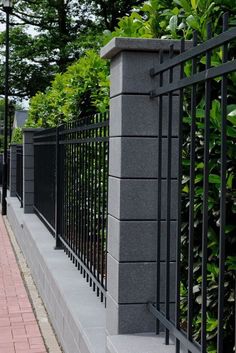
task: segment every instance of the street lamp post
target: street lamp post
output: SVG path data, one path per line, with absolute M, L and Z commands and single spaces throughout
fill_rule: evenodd
M 8 137 L 8 128 L 9 106 L 8 100 L 9 92 L 9 29 L 10 25 L 9 21 L 10 17 L 10 13 L 12 12 L 13 6 L 13 0 L 2 0 L 2 5 L 4 10 L 6 14 L 6 46 L 5 69 L 5 104 L 4 127 L 4 148 L 3 167 L 2 190 L 2 215 L 6 215 L 7 211 L 6 197 L 7 197 L 7 159 Z

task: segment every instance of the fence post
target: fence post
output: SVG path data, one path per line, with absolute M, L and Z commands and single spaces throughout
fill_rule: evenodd
M 21 131 L 23 131 L 23 205 L 24 213 L 28 214 L 29 213 L 34 213 L 34 143 L 33 138 L 35 133 L 40 131 L 43 129 L 33 128 L 25 128 Z
M 56 241 L 55 250 L 59 250 L 62 249 L 62 244 L 60 239 L 61 231 L 61 227 L 60 210 L 62 205 L 61 202 L 61 173 L 61 164 L 60 145 L 59 143 L 60 139 L 60 135 L 59 133 L 61 129 L 61 127 L 57 127 L 56 130 L 56 172 L 55 193 L 55 239 Z
M 10 149 L 10 183 L 9 187 L 10 191 L 10 195 L 11 197 L 15 197 L 16 195 L 16 171 L 17 165 L 16 167 L 17 159 L 16 155 L 17 153 L 17 144 L 11 144 Z
M 109 186 L 108 223 L 108 282 L 107 305 L 107 331 L 109 335 L 155 331 L 155 320 L 146 307 L 148 302 L 155 302 L 157 285 L 161 288 L 161 302 L 164 303 L 165 286 L 164 279 L 165 266 L 161 263 L 161 276 L 159 284 L 156 276 L 157 237 L 164 245 L 165 231 L 165 214 L 161 226 L 161 234 L 157 234 L 157 214 L 158 192 L 157 188 L 158 164 L 158 101 L 150 98 L 150 92 L 157 86 L 158 78 L 151 78 L 150 69 L 158 67 L 160 60 L 160 50 L 165 58 L 169 56 L 170 45 L 174 44 L 175 53 L 180 51 L 180 41 L 172 41 L 120 38 L 114 38 L 107 46 L 102 49 L 101 56 L 111 60 L 110 134 Z M 178 167 L 176 161 L 178 161 L 178 97 L 173 97 L 173 108 L 176 112 L 173 133 L 172 203 L 171 211 L 173 220 L 171 224 L 172 231 L 171 266 L 171 305 L 174 310 L 175 294 L 175 249 L 173 245 L 175 241 L 177 218 L 177 196 L 178 184 L 177 180 Z M 163 125 L 167 128 L 168 100 L 163 97 Z M 167 146 L 166 135 L 162 137 L 162 155 L 167 154 Z M 162 167 L 162 180 L 166 179 L 166 166 Z M 161 192 L 166 204 L 166 185 Z M 162 245 L 161 256 L 161 262 L 165 255 L 165 250 Z M 162 204 L 164 210 L 167 205 Z

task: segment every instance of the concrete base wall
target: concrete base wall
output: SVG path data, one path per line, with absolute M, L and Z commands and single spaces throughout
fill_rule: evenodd
M 165 346 L 163 337 L 148 333 L 132 335 L 118 335 L 106 337 L 105 322 L 105 313 L 106 309 L 93 292 L 89 286 L 62 250 L 54 250 L 55 240 L 35 214 L 24 214 L 19 202 L 17 198 L 7 197 L 8 211 L 8 219 L 20 247 L 24 255 L 31 270 L 35 282 L 46 308 L 53 326 L 57 335 L 59 343 L 61 344 L 65 353 L 175 353 L 175 345 Z
M 8 208 L 8 218 L 19 245 L 23 253 L 32 272 L 33 277 L 46 308 L 53 326 L 65 353 L 105 353 L 106 348 L 105 321 L 105 308 L 93 292 L 85 280 L 68 258 L 63 250 L 54 250 L 55 241 L 36 215 L 32 214 L 24 214 L 20 206 L 18 199 L 9 197 L 7 198 Z

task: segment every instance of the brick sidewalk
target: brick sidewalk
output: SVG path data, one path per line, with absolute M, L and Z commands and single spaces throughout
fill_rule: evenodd
M 0 353 L 46 353 L 46 349 L 28 297 L 12 247 L 3 221 L 2 216 L 0 216 Z

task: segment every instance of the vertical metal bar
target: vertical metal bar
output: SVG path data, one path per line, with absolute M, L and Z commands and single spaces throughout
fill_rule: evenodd
M 81 215 L 81 225 L 80 229 L 81 235 L 81 259 L 83 262 L 83 264 L 85 260 L 84 241 L 84 208 L 85 210 L 84 203 L 84 177 L 85 165 L 84 155 L 85 157 L 84 149 L 84 132 L 82 131 L 80 131 L 80 138 L 83 142 L 81 142 L 81 147 L 80 151 L 81 155 L 80 159 L 81 169 L 81 187 L 80 191 L 81 203 L 81 211 L 80 209 Z M 81 266 L 81 273 L 83 272 L 83 268 Z
M 65 177 L 65 191 L 64 200 L 65 210 L 64 227 L 64 236 L 67 243 L 68 241 L 68 150 L 69 146 L 67 142 L 65 145 L 65 169 L 64 173 Z M 67 133 L 64 139 L 68 141 L 69 134 Z M 67 124 L 67 130 L 68 130 L 69 124 Z M 67 251 L 66 249 L 65 247 L 65 251 Z
M 78 214 L 78 194 L 77 196 L 78 190 L 78 171 L 77 152 L 77 143 L 75 143 L 74 146 L 74 166 L 73 164 L 74 172 L 75 183 L 74 190 L 74 237 L 75 235 L 74 242 L 74 251 L 77 256 L 78 244 L 78 234 L 77 230 Z M 76 142 L 77 136 L 77 132 L 74 132 L 73 134 L 73 138 Z M 76 126 L 75 121 L 73 124 L 73 130 Z M 75 265 L 77 268 L 77 261 L 75 258 Z
M 65 228 L 67 229 L 66 236 L 67 243 L 69 246 L 70 242 L 70 209 L 69 211 L 70 203 L 70 191 L 69 187 L 70 179 L 70 134 L 68 131 L 67 139 L 68 143 L 67 144 L 67 148 L 66 163 L 67 181 L 66 180 L 67 191 L 67 195 L 66 204 L 67 208 L 66 223 L 67 227 Z M 68 124 L 68 130 L 70 130 L 70 124 Z M 67 256 L 68 254 L 68 249 L 66 248 Z
M 70 168 L 71 160 L 70 162 L 71 154 L 71 142 L 70 144 L 71 137 L 70 128 L 71 130 L 71 125 L 69 122 L 68 144 L 67 163 L 67 243 L 69 246 L 70 248 L 71 244 L 71 231 L 70 233 L 71 224 L 70 205 L 70 199 L 71 195 L 70 188 Z M 69 257 L 69 251 L 67 247 L 67 254 Z
M 60 225 L 60 211 L 61 201 L 60 199 L 61 195 L 60 191 L 60 187 L 61 179 L 60 181 L 61 173 L 60 175 L 61 170 L 60 165 L 60 158 L 61 158 L 60 154 L 59 135 L 60 127 L 57 127 L 55 132 L 56 136 L 56 147 L 55 145 L 56 153 L 56 170 L 55 191 L 55 240 L 56 242 L 55 249 L 61 249 L 62 245 L 60 239 L 61 232 Z
M 160 259 L 161 247 L 161 214 L 162 206 L 161 208 L 162 198 L 161 192 L 162 186 L 162 140 L 163 110 L 163 96 L 159 96 L 159 106 L 158 137 L 158 176 L 157 185 L 158 189 L 157 210 L 157 250 L 156 248 L 157 254 L 157 280 L 156 285 L 157 283 L 156 292 L 156 307 L 159 312 L 160 310 L 160 263 L 161 257 Z M 160 332 L 160 324 L 159 320 L 156 320 L 156 333 L 159 334 Z M 163 62 L 163 52 L 164 51 L 160 50 L 160 55 L 159 60 L 160 66 Z M 159 83 L 161 88 L 163 84 L 163 73 L 160 74 Z
M 93 193 L 94 201 L 94 217 L 93 224 L 94 234 L 93 255 L 94 270 L 93 274 L 96 279 L 99 279 L 98 276 L 99 273 L 97 263 L 98 265 L 98 255 L 97 246 L 98 240 L 97 219 L 97 210 L 99 206 L 98 203 L 97 186 L 98 172 L 99 174 L 98 167 L 98 138 L 97 140 L 99 128 L 95 128 L 94 131 L 94 136 L 95 140 L 94 147 L 95 147 L 94 154 L 94 195 Z M 100 122 L 100 114 L 96 114 L 95 124 L 99 122 Z M 93 290 L 95 291 L 95 284 Z
M 90 196 L 89 181 L 90 173 L 89 158 L 90 144 L 89 140 L 90 136 L 90 129 L 88 129 L 87 132 L 87 140 L 86 147 L 87 145 L 86 158 L 86 179 L 87 177 L 86 184 L 86 192 L 87 196 L 86 209 L 86 239 L 87 246 L 86 251 L 86 264 L 87 268 L 89 268 L 90 254 L 90 243 L 89 224 L 89 207 L 90 201 L 89 203 Z M 89 118 L 87 117 L 86 119 L 86 123 L 88 127 L 88 124 Z M 89 279 L 88 272 L 86 277 L 88 282 Z
M 106 208 L 105 210 L 106 204 L 106 190 L 107 184 L 106 186 L 107 178 L 107 168 L 106 164 L 107 160 L 106 161 L 107 150 L 106 141 L 103 142 L 103 147 L 102 154 L 103 152 L 102 159 L 102 164 L 103 162 L 102 171 L 102 230 L 101 251 L 102 262 L 101 271 L 101 283 L 106 290 L 106 280 L 105 275 L 106 275 L 105 271 L 106 267 L 106 238 L 105 240 L 106 232 Z M 105 133 L 107 132 L 105 126 L 103 129 L 103 134 L 104 138 L 107 134 Z M 101 292 L 101 299 L 103 302 L 103 295 Z
M 172 159 L 172 116 L 173 103 L 172 98 L 173 94 L 171 91 L 168 95 L 168 111 L 167 146 L 168 155 L 167 160 L 167 178 L 166 182 L 167 186 L 167 205 L 166 228 L 167 232 L 166 237 L 166 257 L 165 261 L 166 265 L 165 284 L 165 313 L 166 319 L 170 320 L 170 235 L 171 227 L 170 229 L 171 223 L 171 204 L 172 192 L 171 173 L 172 169 L 171 165 Z M 167 328 L 165 331 L 165 344 L 169 346 L 169 331 Z M 169 83 L 173 83 L 173 68 L 169 68 Z M 174 52 L 174 47 L 172 44 L 170 47 L 170 60 L 173 56 Z
M 61 211 L 60 215 L 61 223 L 61 235 L 64 239 L 65 237 L 65 222 L 66 218 L 65 211 L 65 189 L 66 185 L 65 176 L 65 170 L 66 160 L 65 156 L 66 152 L 65 150 L 66 146 L 63 144 L 62 143 L 60 147 L 61 149 L 61 157 L 62 155 L 61 164 L 61 194 L 62 192 L 61 201 Z M 65 138 L 65 135 L 63 135 L 60 139 L 62 142 Z M 65 128 L 66 128 L 65 124 L 64 127 Z
M 106 291 L 107 289 L 107 261 L 108 243 L 107 239 L 108 233 L 108 222 L 107 224 L 108 218 L 108 184 L 109 166 L 109 162 L 108 164 L 109 158 L 109 141 L 105 142 L 106 146 L 106 150 L 105 163 L 106 161 L 105 168 L 105 198 L 104 202 L 105 206 L 104 213 L 105 211 L 105 249 L 104 253 L 105 261 L 105 272 L 104 287 Z M 109 128 L 107 125 L 105 128 L 105 137 L 107 138 L 109 135 Z M 106 297 L 105 299 L 105 306 L 106 304 Z M 104 119 L 106 115 L 104 113 Z
M 104 182 L 105 182 L 104 178 L 105 170 L 104 172 L 105 162 L 105 142 L 103 142 L 102 147 L 102 170 L 101 168 L 102 176 L 102 198 L 103 204 L 102 202 L 101 219 L 102 224 L 101 235 L 101 284 L 104 285 L 104 265 L 105 267 L 104 258 L 104 200 L 105 196 L 104 189 Z M 103 129 L 103 134 L 105 137 L 105 129 Z M 101 292 L 101 300 L 103 300 L 103 295 Z
M 76 219 L 77 225 L 76 229 L 77 245 L 76 255 L 80 258 L 80 220 L 81 222 L 80 215 L 80 204 L 81 200 L 80 193 L 80 185 L 81 187 L 80 180 L 80 173 L 81 169 L 80 164 L 80 143 L 79 141 L 76 145 L 76 157 L 77 165 L 76 163 L 77 175 L 77 181 L 76 200 L 77 209 L 76 212 Z M 79 134 L 77 131 L 76 135 L 76 139 L 78 142 L 79 138 Z M 78 269 L 80 269 L 80 265 L 78 262 Z M 77 128 L 77 124 L 76 122 L 76 126 Z
M 178 214 L 176 242 L 176 299 L 175 322 L 176 328 L 180 329 L 180 286 L 181 276 L 180 272 L 181 250 L 181 211 L 182 201 L 181 197 L 182 193 L 182 154 L 183 136 L 182 132 L 183 120 L 183 104 L 184 92 L 182 88 L 179 93 L 179 110 L 178 141 Z M 184 62 L 180 66 L 180 80 L 184 78 Z M 176 338 L 176 353 L 180 353 L 180 341 Z M 185 52 L 185 41 L 183 38 L 181 41 L 181 53 Z
M 234 287 L 234 304 L 235 302 L 234 309 L 234 318 L 235 316 L 234 325 L 234 347 L 236 347 L 236 273 L 234 270 L 235 289 Z
M 72 211 L 71 209 L 72 217 L 72 249 L 75 253 L 76 251 L 76 144 L 73 143 L 72 146 L 72 163 L 71 167 L 72 171 L 72 182 L 71 182 L 73 187 L 72 190 Z M 75 138 L 75 132 L 72 132 L 72 140 L 76 139 Z M 75 259 L 73 255 L 73 263 L 75 263 Z M 72 130 L 74 127 L 74 122 L 72 125 Z
M 80 238 L 81 236 L 80 245 L 80 257 L 83 263 L 84 263 L 84 148 L 83 131 L 80 131 L 79 134 L 79 138 L 81 139 L 80 148 L 80 199 L 81 197 L 80 206 L 80 220 L 81 218 L 80 225 Z M 83 267 L 81 265 L 80 271 L 82 275 L 83 272 Z
M 204 167 L 203 198 L 203 214 L 202 237 L 202 308 L 201 339 L 201 352 L 206 353 L 207 347 L 206 335 L 207 307 L 207 264 L 208 260 L 207 249 L 208 222 L 208 203 L 209 181 L 209 149 L 210 127 L 210 120 L 211 98 L 211 80 L 207 79 L 205 83 L 205 95 L 206 99 L 205 112 L 204 135 Z M 210 68 L 211 64 L 211 52 L 207 50 L 206 57 L 206 70 Z M 211 23 L 208 23 L 207 28 L 207 39 L 211 39 Z
M 86 259 L 87 239 L 87 230 L 86 225 L 87 207 L 87 203 L 86 198 L 87 200 L 87 191 L 86 193 L 87 186 L 87 162 L 86 164 L 87 158 L 87 130 L 83 131 L 84 146 L 83 151 L 83 159 L 84 163 L 83 176 L 83 181 L 84 179 L 83 186 L 83 232 L 83 257 L 83 261 L 85 265 L 86 263 Z M 85 269 L 83 272 L 84 278 L 85 276 Z M 86 122 L 84 118 L 84 125 L 85 123 Z
M 98 163 L 97 167 L 98 169 L 98 178 L 97 195 L 98 199 L 97 212 L 97 258 L 97 279 L 100 283 L 100 276 L 101 272 L 100 265 L 101 261 L 100 260 L 101 247 L 100 234 L 101 223 L 100 219 L 101 201 L 101 141 L 97 141 L 99 146 L 97 155 Z M 99 127 L 98 132 L 98 137 L 101 138 L 102 136 L 102 131 L 101 127 Z M 101 122 L 102 121 L 101 116 L 102 118 L 102 114 L 100 114 L 99 117 L 99 122 Z M 99 289 L 97 289 L 97 296 L 99 296 Z
M 93 273 L 94 265 L 93 259 L 94 241 L 93 217 L 94 196 L 94 164 L 93 166 L 94 158 L 93 160 L 94 154 L 94 144 L 93 140 L 94 136 L 94 130 L 93 125 L 95 122 L 95 116 L 91 117 L 92 121 L 91 120 L 90 136 L 91 140 L 90 145 L 89 168 L 90 172 L 89 180 L 90 198 L 90 215 L 89 219 L 90 239 L 90 272 Z M 92 279 L 90 279 L 90 286 L 92 286 Z
M 21 208 L 23 208 L 23 146 L 21 146 L 20 152 L 21 154 L 20 169 L 21 176 L 20 179 L 20 196 Z
M 193 333 L 193 264 L 194 260 L 193 257 L 194 235 L 194 213 L 195 181 L 195 169 L 196 155 L 195 151 L 196 147 L 196 107 L 197 103 L 196 99 L 197 87 L 194 83 L 191 90 L 191 127 L 190 138 L 191 142 L 190 149 L 190 177 L 189 214 L 189 232 L 188 255 L 188 315 L 187 320 L 188 324 L 187 331 L 188 340 L 192 341 Z M 197 70 L 197 59 L 193 57 L 192 62 L 192 75 L 196 74 Z M 193 31 L 193 47 L 197 46 L 197 31 Z
M 9 105 L 8 99 L 9 93 L 9 28 L 10 10 L 6 9 L 6 49 L 5 58 L 6 56 L 5 63 L 5 102 L 4 123 L 4 145 L 3 164 L 2 185 L 2 215 L 6 215 L 7 213 L 7 204 L 6 200 L 7 194 L 7 157 L 8 135 L 8 127 Z
M 78 249 L 77 242 L 77 202 L 78 198 L 77 197 L 78 181 L 78 177 L 77 175 L 78 171 L 77 158 L 77 144 L 74 144 L 74 161 L 73 165 L 74 173 L 74 212 L 74 251 L 76 255 L 77 253 L 77 247 Z M 74 132 L 73 135 L 73 139 L 76 140 L 76 132 Z M 77 261 L 75 258 L 75 264 L 77 267 Z M 75 128 L 75 121 L 73 124 L 73 128 Z
M 74 181 L 75 183 L 74 176 L 74 145 L 72 142 L 70 145 L 70 182 L 69 180 L 70 194 L 69 212 L 70 218 L 70 249 L 73 250 L 74 248 L 74 202 Z M 71 132 L 70 137 L 71 140 L 73 140 L 73 132 Z M 73 260 L 73 256 L 71 251 L 70 254 L 70 259 Z M 73 123 L 72 122 L 70 128 L 72 131 L 73 127 Z
M 227 75 L 223 75 L 221 83 L 221 177 L 220 200 L 220 228 L 219 251 L 219 276 L 218 299 L 218 321 L 217 344 L 217 353 L 223 353 L 224 348 L 223 347 L 224 318 L 224 291 L 225 257 L 225 236 L 226 214 L 226 183 L 227 161 Z M 228 61 L 228 44 L 223 45 L 223 53 L 222 62 L 225 63 Z M 223 32 L 227 31 L 228 27 L 228 12 L 223 17 Z

